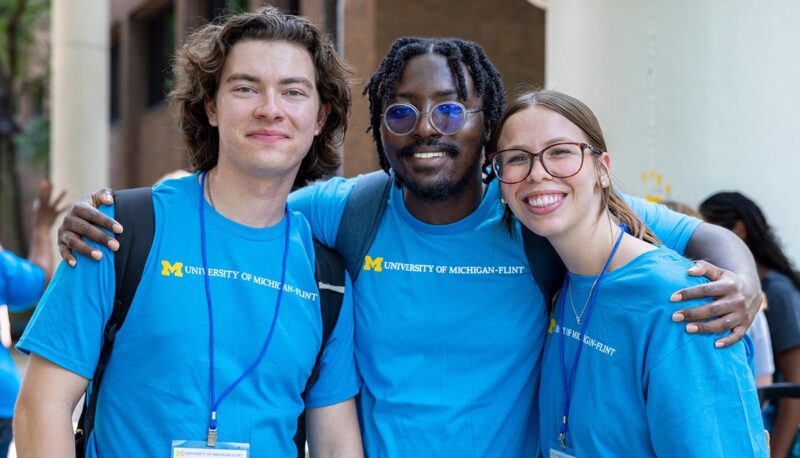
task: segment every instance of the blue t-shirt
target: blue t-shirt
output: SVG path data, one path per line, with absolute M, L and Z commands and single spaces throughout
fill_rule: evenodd
M 0 305 L 8 305 L 10 310 L 16 312 L 24 311 L 35 304 L 43 293 L 45 275 L 43 269 L 27 260 L 21 258 L 6 250 L 0 250 Z
M 538 420 L 534 394 L 538 385 L 540 356 L 546 332 L 546 309 L 540 290 L 532 279 L 518 223 L 512 237 L 501 223 L 503 211 L 496 181 L 490 184 L 478 209 L 460 221 L 445 225 L 426 224 L 413 217 L 405 206 L 400 189 L 393 187 L 376 237 L 366 256 L 364 267 L 354 285 L 356 363 L 363 381 L 359 409 L 365 451 L 371 458 L 424 456 L 529 457 L 538 452 Z M 357 179 L 335 178 L 290 194 L 290 206 L 307 217 L 315 237 L 331 247 L 335 240 L 345 203 Z M 688 218 L 661 214 L 661 209 L 648 209 L 647 216 L 661 215 L 662 219 L 647 219 L 681 250 L 698 223 Z M 637 210 L 649 206 L 637 199 Z M 667 236 L 675 227 L 678 233 Z
M 754 377 L 748 361 L 752 359 L 752 345 L 749 338 L 723 350 L 715 349 L 714 342 L 721 335 L 692 335 L 684 332 L 682 324 L 671 322 L 670 315 L 679 308 L 700 305 L 708 300 L 694 300 L 681 305 L 668 302 L 669 295 L 678 289 L 707 282 L 705 278 L 687 277 L 686 271 L 692 264 L 671 250 L 662 247 L 639 256 L 620 268 L 606 274 L 596 289 L 597 299 L 587 328 L 575 378 L 569 417 L 567 443 L 579 456 L 692 457 L 759 457 L 768 455 Z M 539 392 L 542 452 L 548 457 L 551 446 L 555 449 L 563 412 L 563 387 L 560 360 L 560 342 L 563 334 L 567 375 L 571 373 L 581 328 L 570 304 L 569 293 L 565 292 L 564 327 L 561 323 L 560 303 L 556 308 L 551 319 L 543 360 L 544 368 Z M 573 303 L 580 314 L 595 277 L 570 275 Z
M 99 393 L 96 426 L 89 443 L 88 456 L 168 456 L 172 440 L 205 440 L 210 412 L 209 323 L 201 251 L 197 175 L 166 182 L 154 188 L 155 237 L 140 283 L 126 320 L 118 335 Z M 252 364 L 261 350 L 274 315 L 280 281 L 287 219 L 291 221 L 288 261 L 280 311 L 271 343 L 262 362 L 224 399 L 217 413 L 219 442 L 249 442 L 251 456 L 296 457 L 294 437 L 298 416 L 304 408 L 303 393 L 321 343 L 322 325 L 318 292 L 314 277 L 314 252 L 308 224 L 302 216 L 291 212 L 273 227 L 258 229 L 239 225 L 206 206 L 208 267 L 215 331 L 214 353 L 217 397 Z M 101 246 L 105 256 L 99 263 L 82 258 L 74 269 L 61 265 L 18 346 L 88 379 L 92 379 L 101 347 L 103 329 L 111 311 L 115 282 L 112 252 Z M 345 301 L 336 327 L 325 349 L 320 368 L 320 377 L 305 396 L 309 407 L 322 407 L 352 398 L 358 390 L 352 348 L 352 301 Z
M 771 269 L 761 280 L 761 285 L 767 299 L 768 306 L 765 313 L 769 324 L 772 342 L 772 347 L 776 358 L 785 352 L 800 346 L 800 292 L 788 277 L 777 271 Z
M 26 260 L 21 258 L 6 250 L 1 250 L 0 255 L 0 305 L 6 304 L 11 311 L 19 312 L 33 306 L 44 290 L 44 272 L 41 268 Z M 20 376 L 7 349 L 0 344 L 0 418 L 9 418 L 13 417 L 13 411 L 20 385 Z

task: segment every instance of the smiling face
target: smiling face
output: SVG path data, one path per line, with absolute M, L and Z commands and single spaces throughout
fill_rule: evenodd
M 315 70 L 309 52 L 301 46 L 284 41 L 245 40 L 237 43 L 231 48 L 222 71 L 217 92 L 214 99 L 206 102 L 206 110 L 210 124 L 219 130 L 219 165 L 233 168 L 247 175 L 283 178 L 293 180 L 304 156 L 308 153 L 314 138 L 324 125 L 328 107 L 321 105 L 315 82 Z
M 603 207 L 602 189 L 609 181 L 607 172 L 610 161 L 608 154 L 603 152 L 599 158 L 586 149 L 582 168 L 577 174 L 568 178 L 554 178 L 545 171 L 539 159 L 535 159 L 532 171 L 524 181 L 514 184 L 501 184 L 503 195 L 511 210 L 524 225 L 537 234 L 550 238 L 561 236 L 576 228 L 594 225 Z M 590 143 L 585 133 L 578 127 L 556 112 L 537 106 L 531 106 L 511 115 L 504 124 L 498 140 L 498 150 L 518 148 L 537 153 L 555 143 L 566 142 Z
M 418 198 L 428 200 L 443 200 L 462 191 L 471 180 L 480 185 L 480 163 L 485 129 L 483 114 L 479 111 L 469 114 L 462 129 L 451 135 L 444 135 L 434 129 L 427 114 L 423 116 L 409 135 L 396 135 L 387 130 L 384 124 L 381 128 L 381 141 L 387 159 L 401 184 Z M 437 54 L 423 54 L 410 59 L 403 69 L 395 92 L 384 107 L 401 102 L 413 104 L 420 112 L 430 112 L 435 105 L 448 101 L 458 101 L 469 111 L 482 109 L 482 99 L 476 96 L 473 80 L 468 70 L 464 67 L 468 99 L 459 100 L 455 80 L 445 57 Z

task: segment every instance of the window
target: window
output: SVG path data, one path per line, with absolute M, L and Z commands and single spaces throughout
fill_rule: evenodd
M 170 63 L 175 47 L 174 16 L 174 7 L 170 5 L 144 21 L 147 39 L 146 50 L 147 74 L 147 105 L 152 106 L 158 104 L 164 100 L 172 88 L 173 80 Z
M 209 21 L 213 21 L 220 16 L 248 11 L 249 4 L 248 0 L 208 0 L 208 6 L 207 17 Z
M 113 123 L 119 119 L 120 115 L 120 48 L 118 42 L 114 42 L 110 49 L 110 69 L 109 73 L 110 79 L 110 121 Z

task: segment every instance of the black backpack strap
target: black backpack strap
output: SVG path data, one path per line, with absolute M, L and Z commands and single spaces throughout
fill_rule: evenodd
M 114 256 L 115 278 L 116 282 L 114 303 L 111 316 L 106 324 L 103 335 L 103 344 L 91 385 L 91 396 L 87 395 L 75 435 L 76 452 L 78 457 L 85 456 L 85 446 L 94 426 L 99 388 L 114 345 L 116 334 L 123 324 L 140 281 L 153 239 L 155 226 L 151 188 L 139 188 L 114 192 L 115 218 L 124 228 L 124 232 L 116 237 L 119 243 L 119 249 Z
M 365 257 L 376 236 L 380 223 L 388 202 L 389 194 L 393 180 L 386 172 L 380 170 L 359 177 L 356 182 L 347 200 L 336 237 L 335 248 L 344 258 L 345 267 L 350 276 L 352 285 L 354 284 L 363 266 Z
M 345 271 L 344 260 L 340 254 L 333 250 L 314 240 L 315 258 L 315 279 L 319 290 L 322 324 L 322 342 L 313 368 L 308 380 L 304 394 L 319 379 L 319 365 L 328 341 L 338 321 L 343 301 L 345 289 Z M 305 426 L 305 412 L 303 412 L 298 419 L 297 431 L 294 439 L 297 447 L 299 458 L 305 458 L 306 431 Z
M 560 288 L 566 273 L 566 268 L 557 253 L 547 239 L 537 235 L 523 226 L 522 228 L 523 240 L 525 251 L 532 273 L 534 279 L 538 285 L 543 295 L 545 301 L 552 311 L 553 298 Z
M 307 383 L 307 388 L 315 383 L 319 377 L 319 365 L 323 352 L 332 333 L 337 323 L 341 309 L 345 290 L 345 271 L 344 260 L 340 254 L 332 249 L 314 240 L 315 258 L 315 277 L 319 291 L 322 322 L 322 343 L 316 359 L 315 365 Z

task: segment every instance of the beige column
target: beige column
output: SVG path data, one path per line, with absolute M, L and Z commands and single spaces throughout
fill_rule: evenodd
M 665 197 L 696 205 L 710 194 L 722 190 L 739 190 L 759 203 L 782 241 L 789 257 L 800 261 L 800 241 L 797 229 L 800 225 L 800 188 L 797 184 L 800 156 L 796 152 L 800 77 L 800 36 L 797 32 L 800 2 L 785 0 L 770 2 L 600 0 L 547 0 L 546 86 L 572 94 L 586 102 L 599 117 L 612 158 L 612 174 L 621 181 L 626 192 L 656 199 Z
M 92 0 L 53 0 L 52 5 L 52 17 L 51 135 L 51 176 L 57 188 L 67 188 L 71 199 L 108 184 L 109 168 L 108 158 L 109 142 L 109 38 L 108 15 L 109 2 Z

